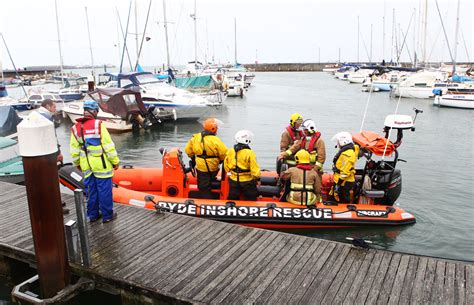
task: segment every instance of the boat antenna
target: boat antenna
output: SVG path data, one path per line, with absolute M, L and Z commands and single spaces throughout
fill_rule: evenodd
M 143 44 L 145 37 L 147 27 L 150 13 L 152 2 L 152 0 L 150 0 L 146 19 L 143 33 L 141 41 L 137 58 L 134 70 L 138 69 L 137 68 L 139 63 L 139 59 L 142 51 Z
M 130 0 L 129 10 L 128 15 L 126 28 L 124 38 L 124 45 L 122 53 L 121 63 L 120 64 L 120 68 L 119 72 L 122 73 L 123 63 L 126 46 L 127 38 L 128 34 L 128 30 L 130 18 L 131 9 L 132 5 L 132 0 Z
M 126 39 L 125 33 L 124 33 L 121 21 L 120 15 L 116 6 L 116 13 L 118 18 L 118 22 L 120 26 L 120 29 L 122 36 L 123 39 Z M 128 47 L 125 43 L 125 48 L 127 55 L 129 63 L 130 69 L 131 71 L 133 67 L 132 66 L 130 55 L 128 48 Z M 120 53 L 121 55 L 120 49 L 119 51 L 119 59 L 121 58 Z M 119 41 L 119 45 L 120 47 L 120 43 Z
M 6 49 L 8 55 L 15 71 L 15 73 L 18 79 L 22 79 L 21 78 L 16 67 L 10 52 L 5 40 L 5 39 L 2 33 L 0 33 L 0 37 L 1 36 Z M 27 93 L 22 83 L 20 83 L 20 84 L 25 95 L 25 97 L 28 97 Z M 2 72 L 3 74 L 3 71 Z

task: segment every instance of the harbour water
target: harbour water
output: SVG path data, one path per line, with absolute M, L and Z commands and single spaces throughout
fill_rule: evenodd
M 355 229 L 338 229 L 297 232 L 308 236 L 343 241 L 347 236 L 371 240 L 376 247 L 395 251 L 462 260 L 474 260 L 473 222 L 474 214 L 474 203 L 473 172 L 474 162 L 473 111 L 432 107 L 432 100 L 402 99 L 398 109 L 399 114 L 413 114 L 413 107 L 423 110 L 416 122 L 416 132 L 405 131 L 403 142 L 399 150 L 399 157 L 407 162 L 399 162 L 398 167 L 402 170 L 403 190 L 397 204 L 417 217 L 417 223 L 411 226 Z M 361 86 L 337 80 L 325 73 L 309 72 L 268 72 L 256 74 L 252 87 L 244 98 L 228 98 L 222 107 L 210 111 L 209 116 L 215 116 L 225 123 L 218 133 L 228 147 L 234 144 L 233 136 L 239 129 L 250 129 L 256 136 L 251 146 L 256 152 L 258 161 L 262 168 L 274 170 L 276 157 L 279 151 L 280 134 L 288 123 L 291 113 L 299 112 L 305 117 L 315 121 L 325 141 L 328 156 L 324 167 L 326 172 L 331 170 L 332 159 L 336 152 L 331 137 L 339 131 L 360 131 L 366 103 L 370 99 L 363 129 L 381 133 L 385 116 L 395 112 L 398 99 L 390 98 L 388 93 L 378 92 L 370 94 L 361 92 Z M 154 167 L 161 167 L 161 155 L 158 148 L 177 146 L 183 148 L 192 134 L 201 131 L 200 122 L 181 122 L 176 123 L 166 123 L 155 129 L 134 133 L 114 134 L 113 138 L 123 164 Z M 71 123 L 67 120 L 56 130 L 66 163 L 70 159 L 68 146 Z M 16 89 L 11 95 L 21 95 Z

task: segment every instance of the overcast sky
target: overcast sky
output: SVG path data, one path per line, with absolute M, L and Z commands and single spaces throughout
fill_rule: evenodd
M 237 21 L 237 56 L 240 63 L 253 63 L 257 59 L 259 63 L 297 62 L 338 61 L 340 48 L 341 61 L 357 61 L 368 61 L 370 56 L 371 28 L 373 24 L 372 41 L 372 61 L 390 60 L 396 56 L 392 46 L 393 18 L 394 10 L 396 30 L 400 46 L 404 39 L 402 33 L 408 32 L 401 57 L 401 61 L 410 61 L 407 46 L 412 57 L 415 47 L 418 52 L 418 59 L 422 57 L 421 46 L 423 42 L 421 33 L 420 10 L 426 1 L 414 0 L 385 1 L 381 0 L 361 1 L 315 0 L 311 1 L 215 0 L 197 0 L 198 32 L 198 60 L 204 61 L 206 54 L 209 60 L 214 55 L 216 63 L 234 62 L 234 17 Z M 87 30 L 85 8 L 88 7 L 94 63 L 119 65 L 117 9 L 125 29 L 130 0 L 57 0 L 63 60 L 65 65 L 88 65 L 91 61 Z M 17 67 L 36 65 L 59 65 L 59 57 L 54 0 L 15 0 L 2 2 L 0 12 L 0 31 L 4 36 Z M 194 8 L 194 0 L 166 0 L 169 36 L 172 65 L 181 65 L 194 59 L 194 33 L 192 15 Z M 163 24 L 163 0 L 152 0 L 149 22 L 145 35 L 152 39 L 144 43 L 140 63 L 144 66 L 157 66 L 166 62 L 166 53 Z M 435 1 L 428 0 L 426 56 L 429 61 L 451 61 Z M 461 0 L 460 25 L 457 53 L 458 61 L 474 60 L 473 27 L 474 6 L 472 0 Z M 457 0 L 437 0 L 452 51 L 454 51 Z M 127 43 L 134 63 L 136 59 L 135 15 L 132 9 Z M 138 32 L 143 33 L 148 8 L 149 0 L 136 0 L 138 9 Z M 4 69 L 13 67 L 1 42 L 0 51 Z M 359 15 L 360 24 L 359 52 L 357 52 L 357 21 Z M 385 19 L 385 44 L 383 39 Z M 123 47 L 123 38 L 120 43 Z

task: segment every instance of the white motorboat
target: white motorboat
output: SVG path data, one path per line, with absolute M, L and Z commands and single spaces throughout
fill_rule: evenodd
M 132 124 L 123 119 L 119 116 L 118 116 L 99 110 L 97 118 L 101 120 L 105 123 L 105 127 L 112 132 L 124 132 L 132 130 Z M 72 102 L 65 104 L 62 110 L 64 114 L 68 116 L 70 120 L 75 124 L 76 120 L 84 116 L 83 101 L 79 101 L 77 102 Z
M 200 96 L 185 90 L 174 87 L 166 83 L 159 81 L 151 72 L 133 72 L 118 75 L 118 87 L 131 89 L 140 91 L 144 103 L 146 107 L 154 107 L 162 112 L 166 112 L 176 120 L 188 119 L 193 120 L 197 120 L 206 115 L 216 104 Z

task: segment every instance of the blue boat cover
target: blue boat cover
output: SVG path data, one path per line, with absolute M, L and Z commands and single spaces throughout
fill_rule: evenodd
M 467 82 L 474 81 L 474 79 L 472 78 L 471 78 L 457 75 L 453 75 L 452 77 L 452 81 L 455 82 Z

